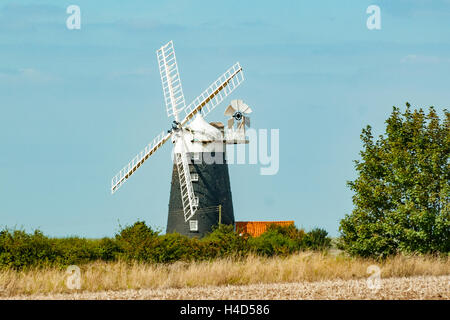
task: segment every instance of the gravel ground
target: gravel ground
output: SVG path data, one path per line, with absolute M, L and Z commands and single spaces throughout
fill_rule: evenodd
M 64 294 L 44 295 L 35 295 L 6 297 L 6 299 L 87 299 L 91 300 L 96 299 L 106 300 L 115 299 L 193 299 L 198 300 L 218 299 L 222 300 L 235 299 L 332 299 L 441 299 L 450 300 L 450 276 L 420 276 L 422 277 L 380 279 L 380 289 L 369 289 L 367 279 L 359 280 L 341 280 L 314 282 L 263 284 L 257 284 L 241 286 L 202 287 L 190 288 L 145 289 L 118 291 L 90 292 L 80 292 Z M 369 283 L 373 287 L 376 283 Z

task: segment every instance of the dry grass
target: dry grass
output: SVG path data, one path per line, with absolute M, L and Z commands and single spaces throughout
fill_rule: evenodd
M 82 292 L 114 291 L 132 289 L 162 289 L 238 285 L 286 283 L 317 282 L 331 280 L 359 280 L 368 278 L 367 267 L 374 264 L 381 268 L 381 278 L 390 278 L 424 276 L 441 276 L 450 275 L 450 263 L 449 258 L 410 256 L 412 257 L 399 256 L 388 259 L 382 263 L 367 259 L 351 258 L 341 255 L 334 256 L 320 253 L 304 252 L 284 258 L 265 258 L 254 256 L 250 256 L 240 261 L 230 259 L 218 260 L 210 262 L 175 263 L 170 265 L 132 264 L 121 262 L 107 263 L 99 262 L 80 266 L 82 279 Z M 18 271 L 6 270 L 0 271 L 0 296 L 6 297 L 17 295 L 68 293 L 74 291 L 67 288 L 66 283 L 67 276 L 64 270 L 52 269 L 35 269 L 24 271 Z

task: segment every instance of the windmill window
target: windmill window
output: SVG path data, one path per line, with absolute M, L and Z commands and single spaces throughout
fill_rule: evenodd
M 192 160 L 197 161 L 201 160 L 200 159 L 200 153 L 198 152 L 194 152 L 192 155 Z
M 192 173 L 191 176 L 191 181 L 196 182 L 199 180 L 199 177 L 197 173 Z
M 198 230 L 198 220 L 191 220 L 189 221 L 190 231 L 193 232 L 197 232 Z

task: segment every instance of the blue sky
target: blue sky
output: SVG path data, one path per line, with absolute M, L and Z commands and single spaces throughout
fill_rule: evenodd
M 253 108 L 252 123 L 253 128 L 280 129 L 280 169 L 276 176 L 261 176 L 257 165 L 230 165 L 231 183 L 236 220 L 294 220 L 297 226 L 306 228 L 323 227 L 333 236 L 338 235 L 339 220 L 352 210 L 351 192 L 345 182 L 356 178 L 352 160 L 359 158 L 361 129 L 369 123 L 379 135 L 393 105 L 403 107 L 406 101 L 417 107 L 435 106 L 439 110 L 450 109 L 450 0 L 314 1 L 130 1 L 44 0 L 40 1 L 2 0 L 0 4 L 0 190 L 0 225 L 31 230 L 38 228 L 52 236 L 75 235 L 89 237 L 112 236 L 120 227 L 140 219 L 164 231 L 166 226 L 171 172 L 170 144 L 159 151 L 114 195 L 110 194 L 110 179 L 138 152 L 160 132 L 168 128 L 171 120 L 166 117 L 155 51 L 169 40 L 174 41 L 185 96 L 188 103 L 237 60 L 243 66 L 246 80 L 224 103 L 208 116 L 209 121 L 226 121 L 223 112 L 230 99 L 241 98 Z M 366 9 L 371 3 L 381 7 L 381 30 L 368 30 Z M 68 30 L 66 8 L 73 3 L 81 8 L 81 30 Z

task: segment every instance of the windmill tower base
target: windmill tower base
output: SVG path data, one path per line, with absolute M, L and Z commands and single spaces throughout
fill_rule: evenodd
M 212 231 L 213 227 L 219 225 L 219 205 L 221 206 L 220 211 L 221 224 L 235 224 L 228 168 L 225 158 L 225 152 L 200 153 L 201 159 L 205 159 L 206 156 L 222 160 L 217 163 L 208 164 L 203 161 L 195 161 L 189 165 L 192 178 L 198 176 L 198 180 L 194 178 L 192 182 L 195 194 L 198 198 L 198 210 L 190 220 L 186 222 L 184 217 L 178 173 L 176 164 L 173 165 L 172 177 L 168 218 L 166 233 L 171 233 L 176 232 L 189 237 L 202 237 Z

